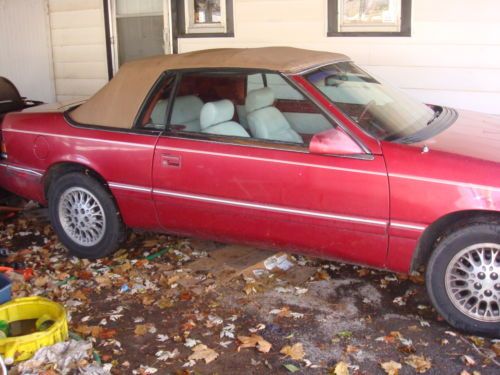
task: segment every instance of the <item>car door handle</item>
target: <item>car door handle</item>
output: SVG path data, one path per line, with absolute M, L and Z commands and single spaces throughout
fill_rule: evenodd
M 161 166 L 167 168 L 171 167 L 180 168 L 181 164 L 181 157 L 179 156 L 166 154 L 162 154 L 161 157 Z

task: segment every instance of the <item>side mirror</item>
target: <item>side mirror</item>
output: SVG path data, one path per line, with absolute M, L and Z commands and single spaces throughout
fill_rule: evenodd
M 314 135 L 309 145 L 309 149 L 310 153 L 323 155 L 327 154 L 332 155 L 350 155 L 363 154 L 364 152 L 356 142 L 340 128 L 332 128 Z

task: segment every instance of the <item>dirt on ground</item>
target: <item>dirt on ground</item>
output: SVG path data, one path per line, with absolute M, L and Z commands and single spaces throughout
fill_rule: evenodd
M 402 275 L 295 255 L 289 258 L 293 266 L 286 270 L 279 269 L 254 271 L 255 264 L 273 255 L 266 251 L 225 244 L 158 234 L 131 232 L 122 249 L 109 258 L 91 262 L 71 257 L 57 239 L 48 221 L 46 210 L 37 208 L 0 217 L 0 246 L 11 252 L 6 262 L 17 261 L 34 270 L 34 276 L 28 282 L 19 274 L 13 275 L 13 298 L 35 295 L 42 296 L 63 304 L 68 311 L 71 340 L 91 342 L 89 357 L 62 368 L 48 362 L 26 372 L 15 366 L 10 373 L 56 374 L 92 373 L 84 369 L 90 364 L 100 367 L 104 373 L 121 374 L 330 374 L 500 374 L 500 341 L 467 335 L 455 331 L 435 312 L 427 298 L 422 274 Z M 233 249 L 243 255 L 228 261 L 220 261 Z

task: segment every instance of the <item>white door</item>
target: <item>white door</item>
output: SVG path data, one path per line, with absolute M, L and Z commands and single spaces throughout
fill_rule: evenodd
M 26 0 L 20 1 L 0 0 L 0 76 L 6 77 L 16 85 L 21 95 L 33 100 L 48 102 L 55 102 L 55 90 L 53 78 L 53 69 L 49 25 L 47 0 Z
M 113 38 L 112 36 L 113 48 L 113 67 L 115 72 L 118 70 L 119 66 L 125 62 L 147 57 L 171 53 L 170 32 L 170 0 L 112 0 L 110 4 L 111 11 Z

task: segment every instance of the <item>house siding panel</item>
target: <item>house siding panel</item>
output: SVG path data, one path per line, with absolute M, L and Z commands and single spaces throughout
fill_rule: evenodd
M 47 102 L 54 101 L 55 95 L 52 68 L 50 37 L 46 0 L 24 0 L 22 1 L 0 1 L 0 76 L 4 76 L 14 83 L 22 95 L 31 99 Z
M 85 96 L 92 95 L 108 81 L 104 21 L 103 2 L 99 0 L 49 0 L 50 20 L 52 38 L 55 81 L 56 92 L 58 100 L 78 100 Z

